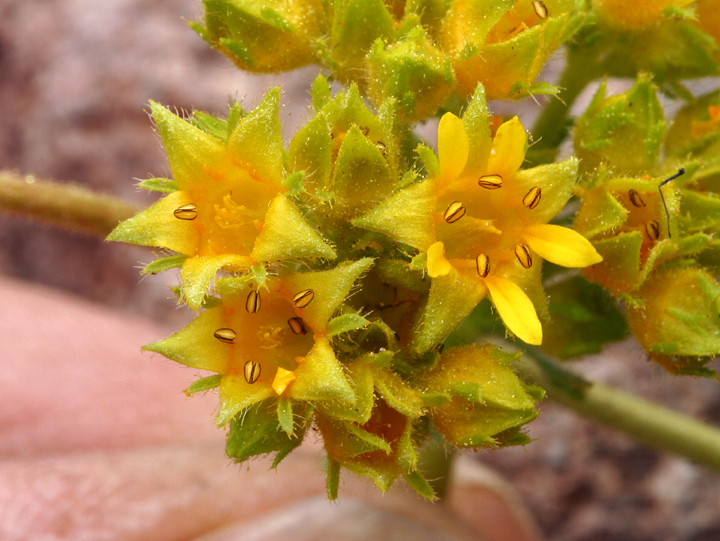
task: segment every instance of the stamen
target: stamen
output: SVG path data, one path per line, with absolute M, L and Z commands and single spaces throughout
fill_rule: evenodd
M 658 190 L 660 193 L 666 214 L 668 229 L 668 237 L 671 237 L 670 224 L 670 214 L 665 200 L 664 195 L 661 189 L 664 185 L 678 177 L 682 176 L 685 172 L 685 168 L 681 167 L 676 174 L 673 175 L 662 181 L 658 186 Z
M 645 230 L 649 238 L 653 241 L 658 240 L 660 235 L 660 226 L 658 220 L 652 220 L 645 225 Z
M 499 175 L 484 175 L 479 178 L 478 183 L 479 186 L 486 189 L 498 189 L 502 187 L 503 181 L 502 177 Z
M 307 306 L 311 303 L 314 298 L 314 292 L 311 288 L 300 292 L 295 295 L 292 300 L 293 304 L 296 308 L 303 308 Z
M 548 16 L 548 12 L 547 8 L 544 3 L 540 0 L 536 0 L 532 2 L 532 4 L 535 12 L 538 17 L 545 20 Z
M 251 290 L 247 297 L 246 302 L 246 308 L 247 312 L 252 313 L 256 313 L 260 311 L 261 305 L 261 298 L 259 290 Z
M 490 262 L 489 257 L 485 254 L 479 254 L 476 259 L 476 268 L 479 276 L 483 278 L 487 277 L 489 273 L 490 269 Z
M 304 324 L 303 319 L 299 317 L 289 318 L 288 323 L 293 333 L 297 335 L 303 335 L 308 334 Z
M 219 328 L 214 333 L 214 337 L 220 341 L 224 343 L 230 344 L 234 344 L 237 336 L 234 330 L 230 328 Z
M 521 243 L 516 245 L 514 251 L 516 256 L 518 260 L 524 268 L 529 269 L 532 265 L 532 256 L 529 247 L 526 245 Z
M 529 190 L 527 194 L 523 197 L 522 202 L 524 206 L 531 210 L 535 208 L 539 203 L 541 199 L 542 192 L 540 187 L 536 186 Z
M 461 202 L 455 201 L 448 206 L 444 214 L 444 220 L 448 223 L 453 223 L 457 221 L 465 215 L 466 209 Z
M 190 203 L 182 206 L 176 209 L 173 213 L 176 218 L 183 220 L 193 220 L 198 216 L 197 209 L 195 204 Z
M 375 144 L 376 148 L 380 151 L 383 156 L 383 157 L 387 157 L 387 148 L 385 144 L 381 141 L 376 141 Z
M 243 370 L 245 379 L 248 384 L 252 384 L 257 381 L 260 375 L 261 371 L 261 365 L 257 362 L 251 360 L 246 362 Z
M 635 207 L 639 208 L 646 207 L 646 205 L 644 201 L 638 192 L 634 189 L 630 189 L 628 194 L 630 201 Z

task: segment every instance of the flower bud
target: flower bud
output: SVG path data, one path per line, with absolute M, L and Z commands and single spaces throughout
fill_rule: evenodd
M 402 40 L 386 47 L 380 39 L 376 41 L 367 58 L 368 80 L 368 92 L 374 104 L 379 104 L 390 98 L 398 100 L 401 115 L 405 120 L 414 121 L 421 120 L 435 113 L 452 91 L 454 80 L 453 72 L 448 58 L 428 40 L 422 28 L 418 27 L 409 32 Z
M 593 99 L 576 124 L 574 145 L 577 156 L 581 159 L 581 170 L 586 173 L 592 171 L 602 164 L 612 170 L 626 172 L 643 172 L 655 166 L 666 125 L 662 108 L 656 95 L 657 87 L 652 83 L 650 75 L 640 74 L 631 90 L 623 94 L 606 97 L 606 82 L 602 83 Z
M 195 23 L 189 24 L 204 40 L 227 56 L 241 69 L 258 72 L 274 72 L 295 69 L 315 60 L 315 40 L 328 30 L 329 20 L 323 3 L 316 0 L 304 1 L 292 0 L 286 1 L 270 0 L 259 4 L 248 0 L 204 0 L 205 10 L 205 26 Z
M 696 267 L 674 267 L 658 271 L 641 287 L 637 294 L 640 304 L 627 306 L 627 318 L 633 333 L 651 358 L 673 373 L 707 376 L 717 378 L 715 372 L 704 367 L 707 362 L 720 353 L 720 289 L 714 277 L 704 270 Z

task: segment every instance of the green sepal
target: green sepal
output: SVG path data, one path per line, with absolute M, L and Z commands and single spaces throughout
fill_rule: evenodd
M 378 260 L 374 268 L 374 272 L 378 275 L 383 282 L 396 287 L 402 288 L 419 295 L 424 295 L 428 292 L 430 285 L 430 280 L 425 279 L 423 271 L 426 267 L 426 262 L 423 262 L 421 266 L 416 270 L 412 269 L 409 263 L 405 261 L 397 259 L 383 259 Z
M 337 400 L 351 403 L 355 401 L 355 394 L 340 363 L 337 359 L 333 350 L 326 338 L 318 338 L 309 354 L 305 356 L 304 360 L 295 371 L 297 378 L 292 385 L 290 393 L 292 397 L 302 400 Z
M 557 97 L 560 92 L 560 87 L 548 83 L 542 82 L 529 84 L 522 81 L 518 81 L 511 86 L 505 99 L 517 100 L 538 95 L 547 95 Z
M 642 234 L 638 231 L 633 231 L 598 241 L 592 244 L 603 258 L 603 261 L 582 270 L 583 275 L 590 280 L 601 284 L 615 294 L 634 291 L 640 284 L 640 252 L 643 241 Z
M 369 325 L 369 321 L 360 315 L 352 313 L 345 313 L 329 321 L 327 327 L 327 336 L 332 337 L 344 333 L 359 329 Z
M 615 302 L 601 286 L 591 283 L 579 276 L 573 276 L 555 283 L 549 278 L 552 285 L 546 286 L 545 291 L 549 298 L 548 308 L 550 316 L 550 321 L 543 321 L 543 351 L 561 359 L 569 359 L 593 353 L 599 353 L 605 344 L 621 340 L 627 336 L 628 330 L 626 321 Z
M 415 151 L 420 157 L 422 161 L 428 177 L 431 178 L 437 176 L 440 168 L 439 161 L 434 151 L 430 148 L 422 144 L 417 146 Z
M 194 111 L 189 121 L 192 125 L 200 129 L 206 133 L 222 141 L 227 142 L 228 134 L 227 124 L 225 121 L 207 113 L 200 111 Z
M 278 421 L 276 400 L 264 400 L 258 404 L 250 407 L 239 413 L 231 422 L 226 447 L 227 456 L 237 462 L 243 462 L 255 456 L 276 452 L 276 456 L 271 467 L 275 468 L 284 457 L 300 445 L 304 436 L 306 423 L 302 416 L 296 415 L 295 423 L 300 427 L 293 436 L 289 436 L 281 427 Z
M 435 233 L 434 216 L 437 203 L 437 186 L 431 181 L 425 181 L 403 189 L 383 201 L 379 205 L 368 212 L 350 221 L 354 226 L 385 234 L 397 241 L 425 251 L 435 240 Z
M 361 424 L 367 423 L 371 416 L 374 400 L 373 370 L 367 362 L 357 361 L 347 364 L 347 375 L 353 385 L 355 398 L 354 402 L 326 401 L 318 402 L 317 406 L 320 412 L 329 417 L 335 419 L 355 422 Z
M 312 99 L 314 108 L 316 112 L 321 111 L 325 105 L 331 101 L 332 97 L 330 85 L 326 77 L 321 74 L 319 74 L 313 82 L 312 87 Z
M 352 126 L 346 133 L 336 159 L 332 186 L 336 196 L 333 211 L 336 215 L 345 219 L 351 219 L 369 210 L 392 193 L 394 179 L 383 155 L 376 145 L 365 136 L 357 126 Z
M 678 218 L 680 227 L 685 231 L 690 232 L 697 232 L 701 231 L 710 232 L 717 232 L 720 228 L 720 197 L 715 194 L 698 192 L 691 190 L 682 190 L 681 214 Z
M 482 404 L 484 402 L 482 396 L 482 386 L 475 382 L 464 382 L 453 382 L 448 386 L 447 390 L 452 396 L 456 396 L 464 399 L 468 401 Z
M 574 229 L 587 238 L 591 240 L 598 236 L 621 226 L 627 220 L 628 211 L 607 189 L 599 188 L 588 192 L 583 196 L 582 205 L 575 218 Z
M 653 167 L 658 157 L 666 126 L 663 110 L 657 96 L 657 87 L 653 84 L 649 75 L 641 73 L 637 78 L 634 86 L 626 93 L 605 98 L 606 82 L 602 83 L 591 104 L 577 121 L 575 128 L 575 151 L 581 162 L 583 172 L 592 171 L 602 163 L 617 171 L 630 172 L 643 172 Z
M 304 176 L 302 171 L 298 171 L 287 176 L 283 181 L 283 187 L 285 190 L 287 196 L 295 196 L 299 194 L 304 191 L 304 187 L 303 180 Z
M 406 481 L 417 494 L 427 501 L 436 501 L 438 498 L 431 486 L 421 473 L 416 470 L 408 473 L 404 473 L 403 475 Z
M 399 41 L 387 46 L 380 40 L 376 40 L 366 59 L 368 74 L 368 92 L 375 105 L 379 104 L 390 98 L 395 99 L 400 105 L 400 112 L 403 119 L 410 121 L 422 120 L 435 113 L 451 93 L 454 83 L 454 77 L 449 58 L 440 51 L 427 37 L 422 27 L 416 27 L 409 32 Z
M 364 58 L 377 38 L 392 41 L 395 35 L 395 29 L 394 22 L 383 0 L 337 0 L 333 6 L 334 16 L 330 39 L 330 49 L 333 61 L 337 63 L 341 77 L 345 71 L 351 81 L 354 77 L 353 70 L 365 70 Z
M 489 114 L 485 94 L 485 90 L 482 84 L 478 84 L 471 100 L 462 117 L 463 122 L 468 138 L 469 148 L 468 159 L 465 169 L 466 174 L 480 174 L 485 173 L 492 146 L 492 141 L 489 122 Z M 437 166 L 431 176 L 438 173 L 439 164 L 434 157 Z M 423 159 L 427 170 L 427 162 L 425 157 Z
M 192 383 L 184 392 L 187 396 L 191 396 L 197 393 L 207 391 L 219 387 L 223 376 L 220 374 L 215 374 L 210 376 L 204 377 Z
M 277 401 L 277 417 L 279 425 L 284 432 L 289 436 L 293 436 L 294 430 L 294 418 L 291 398 L 284 396 L 280 396 Z
M 413 418 L 419 418 L 423 413 L 424 403 L 419 393 L 412 388 L 393 372 L 375 367 L 373 366 L 374 386 L 379 395 L 386 401 L 389 406 L 404 415 Z
M 435 408 L 442 405 L 446 404 L 451 400 L 451 396 L 449 393 L 441 392 L 421 392 L 420 395 L 426 408 Z
M 338 461 L 333 460 L 328 454 L 327 459 L 326 474 L 327 472 L 326 481 L 326 491 L 329 501 L 335 501 L 338 497 L 341 467 Z
M 143 274 L 155 274 L 171 269 L 181 267 L 187 258 L 187 256 L 182 254 L 171 256 L 157 259 L 144 267 L 142 271 Z
M 476 383 L 481 389 L 482 403 L 455 396 L 446 404 L 430 410 L 430 417 L 437 428 L 450 443 L 462 447 L 495 446 L 505 444 L 502 434 L 512 430 L 516 431 L 537 416 L 534 401 L 521 381 L 517 377 L 509 364 L 520 355 L 506 353 L 490 345 L 453 348 L 444 351 L 437 366 L 421 376 L 417 383 L 433 392 L 449 392 L 460 384 Z
M 290 143 L 289 156 L 291 169 L 297 172 L 302 170 L 305 174 L 304 183 L 309 193 L 328 190 L 332 171 L 332 139 L 330 129 L 324 116 L 319 113 L 309 121 L 303 128 L 299 130 Z
M 448 275 L 432 279 L 431 287 L 427 303 L 418 322 L 413 329 L 412 345 L 417 352 L 421 353 L 429 350 L 439 343 L 469 315 L 475 307 L 485 296 L 487 292 L 486 288 L 477 280 L 452 268 Z
M 235 127 L 228 137 L 228 147 L 235 160 L 249 171 L 254 179 L 275 186 L 280 190 L 283 185 L 283 156 L 281 126 L 278 115 L 280 95 L 280 90 L 276 87 L 269 91 L 258 106 L 247 114 Z
M 336 258 L 335 252 L 305 220 L 296 206 L 283 195 L 279 195 L 272 201 L 265 217 L 264 226 L 256 240 L 251 256 L 254 261 L 268 261 L 307 257 L 320 257 L 330 259 Z
M 651 357 L 673 372 L 674 357 L 696 357 L 694 364 L 688 359 L 679 359 L 684 363 L 699 367 L 720 353 L 720 288 L 712 275 L 697 267 L 677 267 L 658 270 L 644 285 L 639 292 L 643 307 L 628 307 L 628 320 L 635 336 Z
M 343 262 L 333 269 L 306 273 L 296 273 L 288 276 L 288 285 L 292 290 L 292 294 L 309 289 L 313 291 L 315 296 L 310 304 L 303 308 L 298 310 L 304 320 L 308 322 L 313 329 L 324 329 L 331 317 L 348 295 L 355 281 L 373 265 L 373 258 L 364 258 L 353 262 Z
M 319 36 L 324 25 L 325 11 L 318 1 L 297 5 L 292 2 L 271 1 L 259 3 L 251 1 L 237 0 L 204 0 L 205 10 L 205 28 L 195 23 L 191 25 L 210 45 L 224 53 L 241 69 L 264 72 L 275 72 L 298 68 L 312 61 L 313 57 L 312 39 Z
M 178 187 L 174 180 L 165 178 L 151 178 L 139 182 L 137 185 L 139 188 L 151 191 L 156 191 L 166 193 L 170 193 L 176 191 Z

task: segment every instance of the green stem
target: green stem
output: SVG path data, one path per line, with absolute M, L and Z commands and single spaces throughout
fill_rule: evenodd
M 10 172 L 0 172 L 0 209 L 32 218 L 40 219 L 68 229 L 79 231 L 105 238 L 119 222 L 136 214 L 140 209 L 132 204 L 113 197 L 101 195 L 77 186 L 37 180 L 32 176 L 20 176 Z
M 567 63 L 557 85 L 561 90 L 560 99 L 552 99 L 544 108 L 531 131 L 533 138 L 537 143 L 532 147 L 532 151 L 538 154 L 543 153 L 553 160 L 557 149 L 566 137 L 568 133 L 570 124 L 567 117 L 571 107 L 584 88 L 595 78 L 594 71 L 584 64 L 589 60 L 583 54 L 570 50 L 568 52 Z
M 549 397 L 582 415 L 625 433 L 637 441 L 684 457 L 710 469 L 720 471 L 720 430 L 689 417 L 625 392 L 597 383 L 591 383 L 561 367 L 538 349 L 528 349 L 519 368 L 528 374 L 546 390 Z
M 445 499 L 450 481 L 452 462 L 456 453 L 454 449 L 448 446 L 442 437 L 433 427 L 431 435 L 427 442 L 420 448 L 418 459 L 418 468 L 428 480 L 439 500 Z

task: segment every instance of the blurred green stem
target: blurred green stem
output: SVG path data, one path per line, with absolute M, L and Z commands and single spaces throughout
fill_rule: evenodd
M 450 480 L 452 462 L 456 453 L 454 449 L 447 445 L 443 437 L 433 428 L 430 436 L 427 442 L 419 449 L 418 464 L 418 468 L 428 480 L 439 500 L 443 500 L 446 496 Z
M 113 197 L 101 195 L 77 186 L 38 180 L 32 175 L 22 176 L 6 171 L 0 173 L 0 209 L 28 217 L 42 220 L 67 229 L 79 231 L 105 238 L 119 222 L 128 218 L 139 212 L 140 208 L 132 204 Z
M 588 68 L 587 62 L 592 60 L 579 52 L 569 49 L 567 57 L 567 63 L 557 85 L 561 90 L 559 98 L 551 99 L 538 118 L 531 132 L 536 143 L 529 151 L 537 156 L 547 163 L 554 161 L 558 148 L 568 135 L 570 124 L 568 115 L 572 106 L 582 91 L 595 77 L 595 70 Z
M 586 417 L 625 433 L 638 442 L 684 457 L 712 470 L 720 471 L 720 430 L 689 417 L 625 392 L 597 383 L 591 383 L 565 369 L 536 348 L 529 348 L 519 364 L 518 369 L 544 388 L 550 398 Z

